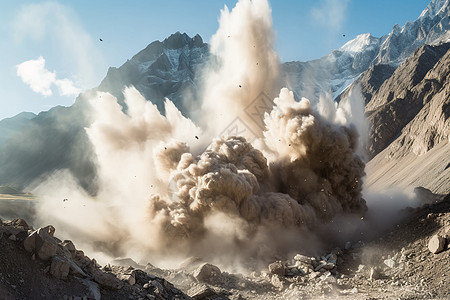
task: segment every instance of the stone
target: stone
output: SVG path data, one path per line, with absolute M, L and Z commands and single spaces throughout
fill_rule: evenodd
M 27 229 L 31 228 L 24 219 L 18 218 L 13 220 L 10 223 L 10 225 L 15 226 L 19 226 L 25 229 Z
M 337 264 L 337 260 L 338 260 L 337 254 L 333 253 L 331 253 L 326 256 L 326 258 L 327 262 L 335 265 Z
M 316 270 L 316 272 L 320 270 L 326 266 L 327 264 L 328 263 L 324 260 L 320 260 L 322 261 L 319 261 L 317 265 L 314 269 L 315 272 Z
M 428 244 L 428 248 L 431 253 L 436 254 L 443 251 L 445 247 L 446 241 L 446 239 L 445 238 L 441 236 L 436 234 L 429 240 Z
M 391 258 L 387 258 L 389 259 L 386 259 L 383 261 L 386 266 L 390 268 L 394 268 L 395 264 L 395 261 Z
M 311 258 L 304 255 L 298 254 L 294 256 L 294 260 L 300 262 L 307 264 L 311 264 Z
M 203 299 L 208 299 L 208 297 L 212 297 L 218 294 L 214 291 L 214 290 L 207 286 L 202 284 L 203 285 L 196 285 L 192 287 L 192 288 L 188 290 L 187 295 L 196 300 Z
M 56 240 L 53 236 L 55 230 L 53 226 L 50 225 L 39 229 L 31 233 L 24 241 L 24 247 L 28 252 L 32 252 L 36 253 L 38 257 L 42 260 L 47 260 L 56 254 L 58 249 L 58 244 Z
M 379 270 L 376 268 L 372 267 L 369 272 L 369 279 L 372 281 L 377 280 L 381 278 L 381 274 Z
M 136 282 L 135 276 L 132 274 L 121 274 L 119 277 L 119 279 L 126 282 L 130 285 L 134 285 Z
M 152 280 L 154 281 L 151 281 L 151 285 L 155 288 L 155 293 L 157 293 L 161 295 L 164 291 L 164 288 L 160 282 L 156 280 Z
M 87 279 L 79 278 L 77 277 L 76 279 L 87 287 L 89 291 L 88 295 L 88 299 L 99 300 L 101 299 L 101 292 L 98 284 L 97 283 Z
M 50 268 L 50 274 L 54 276 L 55 278 L 60 279 L 67 279 L 70 269 L 70 264 L 67 260 L 63 258 L 58 256 L 53 256 L 52 261 Z
M 88 276 L 76 263 L 71 260 L 68 260 L 68 261 L 70 265 L 70 274 L 71 274 L 78 277 L 88 277 Z
M 9 239 L 13 241 L 16 241 L 17 240 L 16 235 L 13 234 L 9 236 Z
M 276 261 L 278 262 L 274 262 L 270 264 L 269 264 L 268 268 L 270 273 L 273 274 L 279 275 L 280 276 L 284 276 L 286 271 L 285 265 L 280 261 Z
M 318 272 L 314 271 L 316 272 L 312 272 L 309 274 L 309 278 L 312 279 L 316 278 L 322 275 L 320 274 L 322 273 Z
M 212 283 L 216 281 L 219 277 L 221 275 L 221 271 L 218 267 L 211 264 L 205 263 L 201 265 L 194 271 L 193 276 L 199 281 L 203 282 Z
M 271 282 L 274 287 L 279 289 L 281 290 L 283 288 L 284 284 L 283 280 L 281 279 L 283 278 L 278 275 L 274 274 L 271 278 Z
M 97 282 L 101 287 L 112 290 L 118 290 L 122 288 L 124 284 L 122 281 L 117 278 L 114 274 L 110 273 L 103 272 L 97 269 L 94 269 L 92 273 L 95 282 Z

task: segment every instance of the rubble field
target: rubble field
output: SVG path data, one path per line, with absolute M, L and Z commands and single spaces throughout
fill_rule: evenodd
M 450 299 L 450 194 L 438 202 L 424 205 L 419 208 L 405 210 L 406 218 L 388 230 L 369 240 L 363 240 L 330 249 L 320 256 L 314 257 L 298 254 L 287 260 L 272 261 L 265 269 L 244 274 L 231 274 L 199 258 L 191 258 L 185 261 L 179 269 L 163 270 L 150 264 L 141 265 L 128 258 L 117 259 L 106 266 L 100 266 L 94 258 L 89 258 L 70 241 L 58 238 L 52 225 L 34 230 L 24 219 L 2 220 L 0 230 L 0 299 L 199 299 L 396 299 Z

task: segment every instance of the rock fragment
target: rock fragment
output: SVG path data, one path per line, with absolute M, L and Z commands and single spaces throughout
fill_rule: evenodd
M 304 255 L 298 254 L 294 256 L 294 260 L 298 262 L 301 262 L 307 264 L 311 264 L 311 258 Z
M 52 261 L 50 268 L 50 274 L 54 276 L 55 278 L 60 279 L 66 279 L 69 274 L 70 268 L 70 264 L 67 260 L 63 258 L 58 256 L 53 256 Z
M 205 263 L 201 265 L 194 271 L 193 275 L 198 281 L 202 282 L 213 283 L 218 279 L 221 274 L 221 270 L 216 266 L 215 266 L 211 264 Z
M 389 258 L 383 261 L 386 266 L 390 268 L 394 268 L 395 265 L 395 261 L 391 258 Z
M 445 247 L 446 241 L 446 239 L 445 238 L 441 236 L 436 234 L 430 240 L 428 244 L 428 248 L 431 253 L 436 254 L 443 251 Z
M 103 272 L 99 269 L 95 269 L 92 273 L 95 282 L 97 282 L 101 287 L 112 290 L 118 290 L 122 288 L 124 284 L 121 280 L 118 279 L 115 275 L 111 273 Z
M 280 290 L 283 289 L 284 285 L 284 283 L 282 279 L 283 278 L 278 275 L 274 274 L 271 279 L 271 282 L 274 287 L 280 289 Z
M 191 298 L 196 300 L 199 299 L 206 299 L 209 297 L 211 297 L 217 295 L 215 291 L 211 288 L 206 285 L 202 285 L 204 284 L 200 285 L 196 285 L 190 289 L 187 293 Z
M 53 236 L 55 230 L 53 226 L 50 225 L 45 227 L 40 228 L 29 235 L 24 241 L 24 248 L 29 252 L 35 252 L 41 260 L 47 260 L 51 257 L 55 255 L 58 249 L 58 244 L 56 240 Z
M 268 268 L 270 273 L 273 274 L 281 276 L 284 276 L 286 271 L 285 265 L 280 261 L 277 261 L 270 264 L 269 264 Z
M 369 278 L 372 282 L 373 281 L 377 280 L 381 278 L 381 274 L 378 268 L 376 268 L 372 267 L 369 271 Z

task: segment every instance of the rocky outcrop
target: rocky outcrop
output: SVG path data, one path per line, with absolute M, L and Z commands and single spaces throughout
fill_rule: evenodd
M 384 82 L 367 104 L 365 109 L 368 116 L 371 128 L 369 142 L 369 153 L 373 157 L 384 149 L 397 138 L 404 127 L 419 114 L 420 111 L 429 103 L 433 96 L 439 93 L 443 87 L 444 82 L 440 81 L 436 78 L 436 73 L 432 72 L 426 77 L 427 73 L 434 68 L 440 60 L 450 48 L 450 43 L 437 46 L 424 46 L 416 51 L 405 63 L 398 67 L 391 77 Z M 446 64 L 442 60 L 439 64 Z
M 11 221 L 0 221 L 0 240 L 6 236 L 9 240 L 17 245 L 22 245 L 22 249 L 31 257 L 31 263 L 44 268 L 36 275 L 33 266 L 28 263 L 26 272 L 34 273 L 26 276 L 37 277 L 47 274 L 47 282 L 51 282 L 50 286 L 40 286 L 37 291 L 32 289 L 23 289 L 14 294 L 20 299 L 25 298 L 35 297 L 37 293 L 41 293 L 41 299 L 94 299 L 99 300 L 103 295 L 105 299 L 190 299 L 170 283 L 163 279 L 133 268 L 134 267 L 110 266 L 99 267 L 95 259 L 88 258 L 82 250 L 77 250 L 74 244 L 68 240 L 62 241 L 54 236 L 55 228 L 51 225 L 35 230 L 22 219 L 16 219 Z M 8 272 L 3 265 L 0 275 L 0 291 L 4 292 L 2 272 Z M 14 271 L 23 274 L 23 270 L 15 266 Z M 20 253 L 16 253 L 15 259 L 22 260 Z M 3 255 L 5 249 L 1 249 Z M 61 290 L 65 294 L 59 294 Z

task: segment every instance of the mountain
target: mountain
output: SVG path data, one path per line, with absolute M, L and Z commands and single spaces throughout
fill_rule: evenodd
M 2 119 L 0 122 L 0 145 L 4 143 L 6 140 L 12 136 L 23 127 L 27 125 L 36 115 L 34 113 L 28 112 L 22 112 L 15 116 L 14 117 Z
M 397 68 L 393 74 L 381 85 L 377 91 L 368 102 L 365 109 L 370 124 L 373 129 L 370 133 L 369 141 L 369 152 L 372 156 L 377 154 L 393 141 L 399 134 L 402 129 L 410 122 L 429 100 L 429 99 L 436 91 L 436 87 L 437 81 L 426 80 L 424 86 L 424 78 L 430 70 L 434 68 L 436 64 L 447 51 L 450 47 L 450 43 L 446 43 L 438 46 L 433 46 L 425 45 L 413 53 L 413 55 Z M 390 119 L 390 123 L 385 121 Z
M 369 149 L 375 157 L 367 164 L 368 184 L 373 188 L 377 188 L 393 186 L 399 187 L 416 186 L 423 186 L 437 193 L 450 193 L 450 42 L 435 46 L 425 45 L 419 49 L 398 68 L 380 87 L 366 105 L 366 109 L 371 127 Z
M 196 70 L 204 64 L 205 64 L 209 56 L 209 47 L 198 34 L 191 38 L 185 33 L 176 32 L 163 41 L 154 41 L 141 51 L 134 56 L 119 68 L 110 67 L 106 76 L 99 86 L 97 90 L 108 92 L 112 94 L 119 99 L 123 98 L 122 92 L 124 87 L 131 85 L 135 86 L 144 97 L 157 105 L 159 110 L 163 112 L 163 106 L 164 98 L 167 97 L 173 101 L 182 111 L 187 111 L 187 102 L 195 101 L 198 89 L 197 84 Z
M 89 93 L 77 97 L 75 104 L 70 107 L 55 107 L 46 112 L 42 112 L 32 119 L 0 146 L 0 184 L 13 186 L 21 190 L 41 177 L 50 175 L 54 170 L 66 168 L 72 172 L 82 186 L 88 190 L 95 191 L 94 177 L 95 173 L 94 163 L 91 159 L 93 153 L 92 148 L 83 127 L 90 123 L 88 105 L 84 97 Z
M 291 62 L 283 64 L 284 77 L 289 87 L 294 90 L 297 95 L 312 99 L 316 98 L 324 92 L 331 92 L 334 98 L 338 97 L 362 72 L 377 64 L 387 64 L 396 67 L 412 54 L 415 50 L 424 44 L 437 44 L 450 40 L 450 7 L 449 0 L 432 0 L 416 21 L 409 21 L 403 26 L 395 25 L 390 33 L 379 38 L 367 34 L 363 34 L 348 42 L 344 46 L 317 60 L 306 62 Z

